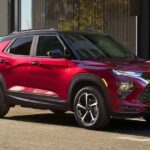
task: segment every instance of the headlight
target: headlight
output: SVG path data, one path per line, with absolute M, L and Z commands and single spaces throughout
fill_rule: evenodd
M 143 74 L 141 73 L 137 72 L 123 71 L 117 70 L 113 70 L 113 72 L 115 75 L 122 76 L 130 76 L 139 77 Z
M 129 97 L 129 95 L 134 89 L 135 88 L 132 82 L 120 82 L 119 86 L 119 90 L 118 93 L 119 99 L 125 99 L 128 95 Z
M 116 70 L 112 70 L 113 74 L 117 76 L 124 77 L 135 77 L 133 78 L 139 79 L 146 84 L 149 84 L 150 82 L 142 77 L 142 74 L 144 73 L 139 72 L 125 71 Z
M 120 82 L 119 90 L 121 91 L 125 91 L 129 90 L 134 87 L 132 82 Z
M 119 99 L 124 99 L 130 95 L 133 91 L 135 89 L 134 85 L 132 81 L 128 81 L 129 80 L 125 81 L 119 81 L 119 85 L 118 94 Z M 113 73 L 117 76 L 121 76 L 125 77 L 124 76 L 128 77 L 132 77 L 139 78 L 141 77 L 141 73 L 127 71 L 113 70 Z

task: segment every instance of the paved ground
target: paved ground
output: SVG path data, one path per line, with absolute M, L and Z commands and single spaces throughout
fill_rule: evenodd
M 150 127 L 147 123 L 142 120 L 112 120 L 109 127 L 106 131 L 92 131 L 79 128 L 74 119 L 73 114 L 69 113 L 62 115 L 56 115 L 48 111 L 35 110 L 31 109 L 27 109 L 16 107 L 11 110 L 5 119 L 0 120 L 0 150 L 138 150 L 136 149 L 149 150 L 150 148 Z

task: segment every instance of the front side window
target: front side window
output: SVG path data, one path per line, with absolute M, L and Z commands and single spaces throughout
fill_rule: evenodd
M 123 46 L 117 42 L 109 36 L 102 35 L 98 34 L 81 34 L 75 33 L 77 34 L 66 34 L 65 36 L 67 40 L 70 45 L 74 50 L 74 52 L 78 57 L 79 59 L 84 60 L 96 60 L 104 58 L 108 58 L 121 59 L 135 58 L 136 57 L 133 53 Z
M 31 45 L 32 45 L 33 37 L 20 37 L 22 38 L 17 38 L 14 43 L 10 46 L 9 53 L 16 55 L 30 55 Z
M 51 52 L 52 51 L 60 52 L 62 54 L 64 53 L 64 49 L 63 45 L 62 45 L 57 37 L 58 36 L 41 36 L 40 35 L 38 44 L 37 49 L 37 56 L 49 56 L 49 55 Z

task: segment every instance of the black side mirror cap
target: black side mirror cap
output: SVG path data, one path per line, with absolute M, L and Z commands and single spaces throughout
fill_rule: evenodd
M 58 49 L 53 49 L 55 50 L 51 50 L 47 52 L 47 55 L 52 58 L 62 58 L 71 59 L 71 55 L 69 54 L 64 54 L 62 50 Z

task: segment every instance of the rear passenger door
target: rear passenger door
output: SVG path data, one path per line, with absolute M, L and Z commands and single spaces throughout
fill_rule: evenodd
M 31 50 L 33 46 L 34 37 L 32 36 L 24 36 L 26 37 L 21 37 L 14 39 L 10 47 L 3 52 L 3 59 L 4 59 L 6 63 L 2 64 L 5 68 L 3 72 L 2 71 L 3 77 L 4 77 L 8 87 L 8 90 L 11 92 L 16 92 L 20 93 L 22 92 L 26 92 L 26 87 L 31 87 L 30 74 L 30 73 L 32 58 L 31 54 L 32 52 Z
M 52 51 L 60 52 L 60 53 L 64 54 L 65 50 L 67 50 L 64 44 L 58 35 L 42 35 L 37 37 L 37 50 L 36 48 L 34 59 L 32 63 L 33 65 L 31 70 L 32 78 L 31 77 L 32 83 L 32 87 L 39 89 L 41 89 L 47 91 L 47 93 L 53 97 L 58 97 L 62 100 L 65 96 L 66 89 L 67 87 L 66 85 L 68 77 L 70 60 L 68 60 L 64 58 L 54 58 L 47 53 L 50 53 Z M 43 90 L 43 95 L 46 95 L 46 92 L 45 94 Z

